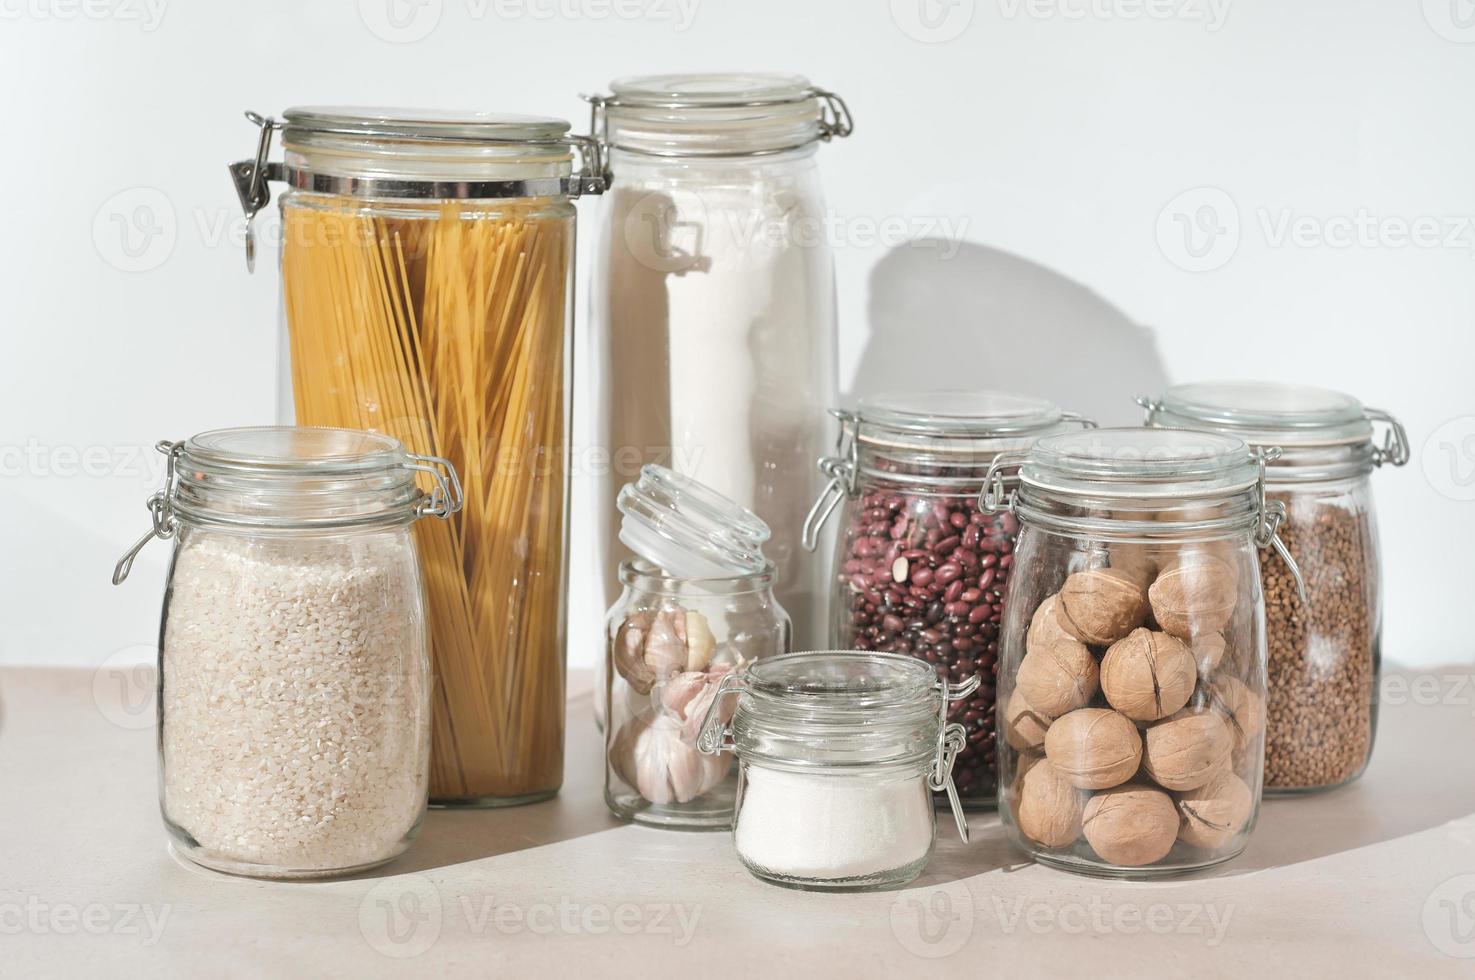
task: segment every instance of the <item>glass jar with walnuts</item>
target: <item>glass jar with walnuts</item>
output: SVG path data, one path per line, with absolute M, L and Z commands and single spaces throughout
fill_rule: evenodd
M 831 481 L 805 523 L 805 546 L 815 548 L 825 519 L 838 507 L 840 528 L 830 569 L 831 645 L 834 649 L 905 654 L 926 661 L 956 688 L 977 676 L 978 686 L 968 698 L 951 704 L 949 720 L 964 727 L 967 741 L 957 759 L 954 777 L 964 807 L 993 807 L 996 794 L 994 688 L 999 629 L 1015 560 L 1012 553 L 1018 525 L 1012 514 L 985 514 L 978 509 L 978 491 L 992 463 L 1002 453 L 1024 449 L 1043 435 L 1077 430 L 1095 424 L 1041 399 L 998 392 L 935 390 L 891 393 L 863 399 L 855 413 L 838 412 L 843 428 L 836 454 L 819 462 Z M 1000 475 L 1012 484 L 1012 469 Z
M 1280 535 L 1306 579 L 1304 601 L 1276 557 L 1261 555 L 1267 621 L 1268 687 L 1265 789 L 1268 794 L 1326 790 L 1355 780 L 1364 770 L 1373 750 L 1381 656 L 1381 569 L 1370 474 L 1383 465 L 1404 466 L 1410 455 L 1404 428 L 1388 414 L 1341 393 L 1308 386 L 1260 382 L 1179 384 L 1155 400 L 1141 399 L 1150 426 L 1184 426 L 1236 436 L 1252 446 L 1277 447 L 1282 453 L 1267 466 L 1267 493 L 1287 509 Z M 1374 427 L 1386 427 L 1379 441 Z
M 1261 792 L 1266 688 L 1264 614 L 1258 553 L 1274 543 L 1282 509 L 1264 498 L 1264 457 L 1234 438 L 1183 430 L 1103 429 L 1043 438 L 1029 452 L 998 459 L 981 501 L 985 511 L 1013 513 L 1021 524 L 999 656 L 998 697 L 1000 812 L 1011 840 L 1037 861 L 1067 870 L 1110 877 L 1153 877 L 1197 870 L 1231 859 L 1244 849 L 1256 819 Z M 997 471 L 1017 465 L 1019 486 L 1008 495 Z

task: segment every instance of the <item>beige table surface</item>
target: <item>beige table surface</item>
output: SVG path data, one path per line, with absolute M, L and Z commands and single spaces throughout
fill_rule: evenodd
M 324 883 L 263 883 L 188 868 L 167 852 L 157 812 L 149 673 L 11 669 L 0 673 L 0 976 L 460 975 L 633 977 L 872 976 L 1475 976 L 1475 684 L 1468 669 L 1387 678 L 1378 752 L 1366 777 L 1350 788 L 1309 798 L 1269 800 L 1246 855 L 1211 874 L 1159 883 L 1122 884 L 1075 877 L 1024 862 L 1006 846 L 994 814 L 973 815 L 974 843 L 963 847 L 944 824 L 937 856 L 918 884 L 902 892 L 821 896 L 771 887 L 750 878 L 734 860 L 727 835 L 669 833 L 617 824 L 604 809 L 587 677 L 572 682 L 566 788 L 555 802 L 499 812 L 432 812 L 412 851 L 374 876 Z

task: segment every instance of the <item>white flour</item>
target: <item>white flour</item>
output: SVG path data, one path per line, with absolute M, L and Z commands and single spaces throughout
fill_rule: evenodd
M 745 863 L 784 877 L 834 879 L 870 876 L 908 866 L 927 859 L 934 841 L 934 808 L 923 775 L 806 773 L 766 769 L 750 763 L 744 767 L 744 788 L 734 832 L 736 850 Z

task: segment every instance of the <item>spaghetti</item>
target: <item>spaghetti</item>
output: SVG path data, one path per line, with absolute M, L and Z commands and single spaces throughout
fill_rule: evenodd
M 519 802 L 556 793 L 562 777 L 567 404 L 566 321 L 573 228 L 572 208 L 559 204 L 476 205 L 462 202 L 370 208 L 344 198 L 296 195 L 284 207 L 283 279 L 298 424 L 358 427 L 393 434 L 417 452 L 450 458 L 463 478 L 466 506 L 452 521 L 419 522 L 415 529 L 425 570 L 433 655 L 436 671 L 430 793 L 439 802 Z

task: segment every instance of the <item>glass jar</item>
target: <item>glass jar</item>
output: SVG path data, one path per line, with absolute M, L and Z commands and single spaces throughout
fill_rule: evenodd
M 159 446 L 169 459 L 165 488 L 149 500 L 155 526 L 117 565 L 115 584 L 127 577 L 134 556 L 154 537 L 174 539 L 159 651 L 159 783 L 163 821 L 177 853 L 214 870 L 267 878 L 321 877 L 356 872 L 389 861 L 404 851 L 424 816 L 430 763 L 431 687 L 424 581 L 410 528 L 423 515 L 449 518 L 462 504 L 455 471 L 447 462 L 409 454 L 399 442 L 381 435 L 342 429 L 277 427 L 218 430 Z M 434 477 L 430 494 L 416 486 L 420 475 Z
M 1017 523 L 1011 514 L 984 514 L 976 502 L 985 475 L 998 454 L 1025 448 L 1040 436 L 1094 424 L 1043 400 L 996 392 L 935 391 L 892 393 L 862 400 L 856 413 L 838 413 L 843 427 L 837 454 L 819 461 L 830 482 L 805 523 L 805 547 L 817 548 L 820 528 L 842 501 L 839 535 L 831 564 L 831 646 L 843 649 L 904 653 L 932 663 L 956 687 L 976 674 L 981 683 L 968 701 L 956 704 L 951 718 L 966 727 L 967 744 L 959 756 L 954 779 L 965 806 L 988 807 L 996 802 L 994 692 L 998 633 L 1011 572 Z
M 737 857 L 754 876 L 775 884 L 808 890 L 855 891 L 897 887 L 914 879 L 928 863 L 935 843 L 934 791 L 946 791 L 953 803 L 959 834 L 966 843 L 969 833 L 951 781 L 952 763 L 965 741 L 962 726 L 944 721 L 950 701 L 968 696 L 968 687 L 953 689 L 926 665 L 906 656 L 835 651 L 795 653 L 763 660 L 723 679 L 701 730 L 700 743 L 705 753 L 734 752 L 741 770 L 733 828 Z M 736 693 L 736 704 L 726 722 L 727 694 Z
M 610 95 L 594 98 L 595 126 L 607 146 L 613 181 L 600 215 L 591 286 L 596 389 L 595 414 L 613 461 L 596 494 L 607 596 L 619 592 L 612 572 L 626 553 L 617 540 L 616 488 L 649 461 L 697 479 L 760 517 L 774 530 L 777 598 L 793 616 L 800 643 L 821 646 L 825 620 L 822 568 L 797 548 L 800 521 L 792 502 L 813 497 L 820 485 L 811 465 L 832 438 L 815 420 L 837 397 L 837 337 L 833 264 L 816 153 L 818 143 L 850 134 L 851 121 L 842 101 L 798 76 L 760 74 L 692 74 L 631 78 L 613 82 Z
M 1158 400 L 1143 399 L 1148 425 L 1188 427 L 1230 434 L 1256 447 L 1279 447 L 1280 455 L 1267 466 L 1268 495 L 1284 506 L 1286 517 L 1279 534 L 1304 575 L 1305 601 L 1278 562 L 1270 555 L 1261 555 L 1266 601 L 1269 699 L 1266 738 L 1265 792 L 1272 794 L 1331 789 L 1357 779 L 1373 752 L 1381 658 L 1381 582 L 1380 551 L 1369 475 L 1379 466 L 1407 464 L 1410 449 L 1402 426 L 1385 412 L 1367 408 L 1346 394 L 1307 386 L 1264 382 L 1192 383 L 1171 388 Z M 1375 436 L 1374 422 L 1389 426 L 1380 444 Z
M 603 187 L 598 149 L 561 120 L 496 114 L 316 107 L 287 110 L 283 122 L 252 117 L 262 127 L 257 157 L 232 167 L 248 216 L 267 204 L 269 179 L 285 180 L 292 188 L 282 199 L 282 277 L 291 391 L 298 424 L 349 426 L 392 434 L 415 451 L 449 458 L 465 476 L 468 505 L 455 519 L 416 529 L 427 575 L 436 690 L 431 796 L 442 804 L 501 805 L 535 801 L 555 794 L 562 781 L 572 292 L 576 195 Z M 266 162 L 274 130 L 282 129 L 283 163 Z M 586 170 L 573 172 L 574 151 L 583 152 Z
M 1264 498 L 1263 458 L 1234 438 L 1185 430 L 1105 429 L 1043 438 L 1028 452 L 1000 457 L 990 475 L 982 506 L 1014 513 L 1021 522 L 998 667 L 1000 815 L 1013 843 L 1038 861 L 1067 870 L 1111 877 L 1152 877 L 1197 870 L 1231 859 L 1244 849 L 1256 819 L 1261 789 L 1266 694 L 1264 612 L 1258 553 L 1274 543 L 1281 510 Z M 1018 465 L 1018 487 L 1006 498 L 1001 473 Z
M 770 532 L 764 522 L 704 486 L 649 463 L 638 480 L 622 489 L 617 504 L 624 517 L 620 539 L 641 558 L 623 563 L 619 571 L 623 591 L 606 618 L 606 659 L 602 688 L 606 741 L 605 799 L 612 812 L 623 819 L 665 828 L 714 829 L 731 827 L 736 784 L 729 759 L 701 754 L 696 747 L 699 728 L 723 678 L 760 659 L 788 651 L 791 633 L 789 618 L 772 591 L 776 571 L 761 549 Z

